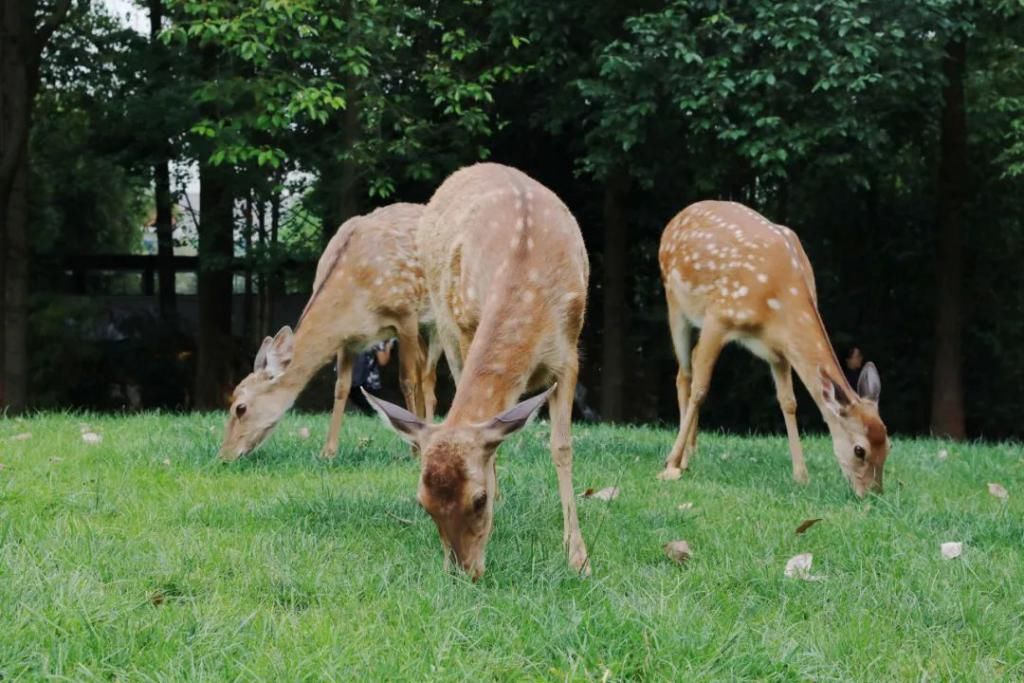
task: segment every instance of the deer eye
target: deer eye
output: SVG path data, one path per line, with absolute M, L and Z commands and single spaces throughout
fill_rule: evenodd
M 857 444 L 854 448 L 854 453 L 857 458 L 863 460 L 866 456 L 866 452 L 864 448 Z
M 486 504 L 487 500 L 487 496 L 486 491 L 475 496 L 473 500 L 473 505 L 474 511 L 478 513 L 482 512 Z
M 242 418 L 246 414 L 247 408 L 246 404 L 241 403 L 236 406 L 235 413 L 238 418 Z

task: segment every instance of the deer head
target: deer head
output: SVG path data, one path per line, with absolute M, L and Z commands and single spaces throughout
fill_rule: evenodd
M 253 372 L 243 379 L 234 391 L 223 442 L 219 456 L 224 462 L 231 462 L 253 451 L 263 443 L 292 404 L 295 397 L 291 389 L 283 387 L 279 381 L 292 359 L 294 336 L 290 327 L 285 325 L 273 338 L 268 336 L 264 340 L 255 358 Z
M 844 474 L 858 497 L 862 497 L 869 491 L 881 492 L 883 484 L 883 470 L 890 446 L 886 428 L 879 416 L 878 405 L 881 389 L 880 377 L 874 364 L 870 362 L 863 367 L 857 382 L 857 395 L 852 395 L 830 376 L 824 368 L 819 367 L 824 414 L 831 433 L 835 455 Z
M 482 423 L 461 426 L 431 425 L 421 420 L 407 410 L 364 392 L 368 400 L 387 425 L 405 440 L 418 448 L 421 454 L 421 473 L 416 499 L 437 525 L 446 555 L 446 566 L 450 557 L 475 580 L 483 574 L 485 567 L 485 550 L 492 530 L 494 498 L 497 488 L 494 462 L 497 448 L 508 436 L 524 427 L 546 401 L 555 387 L 526 400 Z

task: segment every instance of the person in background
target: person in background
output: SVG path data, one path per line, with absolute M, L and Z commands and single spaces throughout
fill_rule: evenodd
M 852 387 L 856 387 L 864 362 L 864 358 L 860 347 L 852 346 L 844 359 L 844 372 L 849 383 Z
M 398 340 L 393 338 L 378 342 L 359 356 L 353 367 L 352 384 L 349 400 L 367 414 L 374 414 L 373 410 L 366 400 L 360 388 L 365 388 L 369 393 L 378 394 L 382 386 L 381 382 L 380 369 L 388 365 Z

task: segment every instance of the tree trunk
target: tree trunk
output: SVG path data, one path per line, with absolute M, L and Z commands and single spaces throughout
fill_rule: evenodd
M 258 230 L 259 240 L 264 257 L 262 260 L 258 283 L 259 312 L 257 329 L 258 333 L 256 341 L 260 342 L 260 338 L 270 334 L 270 296 L 268 275 L 266 271 L 266 255 L 268 240 L 266 202 L 261 199 L 259 203 Z
M 344 222 L 358 214 L 359 210 L 358 191 L 358 170 L 356 162 L 353 156 L 354 148 L 358 141 L 360 128 L 359 117 L 359 102 L 355 94 L 354 79 L 349 77 L 347 85 L 347 91 L 350 96 L 344 114 L 343 140 L 346 156 L 341 165 L 340 192 L 338 207 L 339 214 L 334 231 Z M 327 236 L 328 241 L 333 236 L 334 230 Z
M 964 91 L 964 78 L 966 59 L 966 39 L 958 36 L 947 45 L 943 69 L 946 81 L 943 91 L 943 108 L 941 121 L 938 184 L 938 248 L 936 298 L 936 339 L 933 382 L 931 428 L 936 435 L 959 439 L 966 436 L 961 368 L 962 364 L 962 292 L 963 270 L 962 235 L 967 186 L 967 126 Z
M 231 194 L 230 171 L 204 163 L 200 165 L 200 209 L 198 295 L 199 313 L 198 354 L 195 399 L 195 406 L 201 410 L 222 409 L 232 388 L 231 347 L 232 282 L 231 260 L 233 255 L 233 200 Z
M 274 256 L 273 260 L 274 266 L 271 274 L 270 285 L 270 292 L 272 299 L 272 304 L 275 298 L 283 296 L 285 292 L 285 285 L 282 270 L 282 260 L 278 247 L 281 205 L 281 190 L 276 188 L 272 197 L 271 204 L 270 237 L 270 247 Z M 273 316 L 273 305 L 270 312 Z
M 0 232 L 4 233 L 0 259 L 4 260 L 2 291 L 2 354 L 0 384 L 0 394 L 9 412 L 20 412 L 26 407 L 28 369 L 27 365 L 28 251 L 27 237 L 28 183 L 28 139 L 31 123 L 32 104 L 38 83 L 38 61 L 42 48 L 35 34 L 35 2 L 5 1 L 0 9 Z
M 253 264 L 254 224 L 253 213 L 256 208 L 251 188 L 247 193 L 245 204 L 244 238 L 245 259 L 243 319 L 243 330 L 242 339 L 247 345 L 255 339 L 254 326 L 254 285 Z
M 177 305 L 175 286 L 175 273 L 173 263 L 173 203 L 171 194 L 169 160 L 163 153 L 154 166 L 154 176 L 156 219 L 158 274 L 158 301 L 161 320 L 172 329 L 177 327 Z M 158 35 L 161 29 L 163 12 L 163 0 L 150 0 L 149 4 L 151 48 L 155 54 L 153 78 L 155 83 L 160 83 L 168 76 L 162 46 L 159 42 Z
M 615 171 L 605 185 L 604 206 L 604 234 L 602 286 L 603 310 L 602 366 L 601 377 L 601 413 L 604 418 L 611 421 L 621 421 L 624 416 L 624 403 L 626 307 L 627 223 L 624 203 L 628 189 L 628 177 L 623 171 Z
M 4 324 L 3 333 L 4 367 L 3 394 L 8 411 L 15 413 L 23 411 L 27 407 L 28 384 L 28 363 L 27 344 L 28 322 L 28 267 L 29 259 L 28 236 L 28 154 L 26 149 L 12 179 L 6 210 L 6 225 L 4 282 Z

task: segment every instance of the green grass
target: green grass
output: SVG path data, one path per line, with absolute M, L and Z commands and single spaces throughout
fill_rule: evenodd
M 647 428 L 575 427 L 575 488 L 621 486 L 621 496 L 612 503 L 580 500 L 581 523 L 595 573 L 584 581 L 569 572 L 560 553 L 561 515 L 543 421 L 510 440 L 498 454 L 501 491 L 485 577 L 476 584 L 444 571 L 436 529 L 413 501 L 418 468 L 402 444 L 373 419 L 352 416 L 346 424 L 341 454 L 331 465 L 314 460 L 327 426 L 325 416 L 292 415 L 257 455 L 228 467 L 214 461 L 222 416 L 157 416 L 113 417 L 53 415 L 0 423 L 0 678 L 7 680 L 518 680 L 1024 680 L 1024 462 L 1019 445 L 956 446 L 942 463 L 936 441 L 895 439 L 884 496 L 858 501 L 848 492 L 825 438 L 805 438 L 811 482 L 806 488 L 792 484 L 785 439 L 704 434 L 692 470 L 676 483 L 654 480 L 673 433 Z M 782 576 L 788 557 L 812 551 L 819 582 L 800 582 Z M 661 545 L 676 538 L 690 541 L 694 556 L 685 568 L 666 559 Z M 959 560 L 941 560 L 939 543 L 962 540 L 966 549 Z M 988 495 L 986 482 L 1001 482 L 1011 493 L 1007 503 Z M 104 437 L 98 446 L 82 443 L 82 422 Z M 825 519 L 799 537 L 794 527 L 810 516 Z M 309 441 L 297 437 L 302 424 L 313 431 Z

